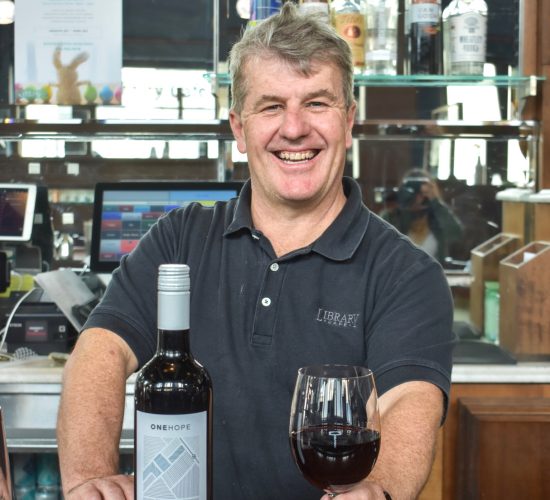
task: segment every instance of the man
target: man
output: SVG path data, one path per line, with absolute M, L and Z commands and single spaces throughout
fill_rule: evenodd
M 450 381 L 451 297 L 440 266 L 362 204 L 359 186 L 350 179 L 342 179 L 346 149 L 350 146 L 354 112 L 351 53 L 345 42 L 324 24 L 298 15 L 292 3 L 286 3 L 281 13 L 247 31 L 232 50 L 230 60 L 234 101 L 229 119 L 240 151 L 247 152 L 251 178 L 238 199 L 209 209 L 196 205 L 172 212 L 160 221 L 115 272 L 107 294 L 88 322 L 66 367 L 57 438 L 66 500 L 102 498 L 130 499 L 133 493 L 132 479 L 117 475 L 118 442 L 123 410 L 124 379 L 149 359 L 155 351 L 155 275 L 161 262 L 187 262 L 191 270 L 191 345 L 194 356 L 208 368 L 214 385 L 214 497 L 219 500 L 318 499 L 323 494 L 307 483 L 292 460 L 288 439 L 290 400 L 299 366 L 329 363 L 361 364 L 373 369 L 380 397 L 382 444 L 379 460 L 367 480 L 340 497 L 344 500 L 385 499 L 384 489 L 395 499 L 415 498 L 429 474 L 437 431 L 443 417 Z

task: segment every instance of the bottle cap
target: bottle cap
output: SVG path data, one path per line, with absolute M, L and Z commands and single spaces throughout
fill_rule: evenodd
M 190 286 L 189 266 L 182 264 L 163 264 L 159 266 L 158 281 L 158 290 L 168 292 L 189 292 Z

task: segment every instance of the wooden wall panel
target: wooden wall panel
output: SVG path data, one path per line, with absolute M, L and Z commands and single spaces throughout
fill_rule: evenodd
M 443 458 L 443 477 L 442 498 L 446 500 L 456 500 L 457 478 L 456 473 L 457 467 L 457 452 L 459 444 L 463 437 L 459 430 L 459 399 L 472 397 L 482 399 L 495 398 L 545 398 L 550 401 L 550 384 L 453 384 L 450 397 L 450 407 L 444 429 Z M 527 496 L 503 496 L 502 499 L 515 498 L 530 498 Z
M 539 39 L 540 61 L 543 66 L 550 66 L 550 31 L 548 27 L 550 20 L 550 2 L 543 0 L 539 0 L 539 5 L 540 13 L 538 17 L 539 32 L 540 34 Z
M 458 443 L 456 495 L 457 500 L 499 500 L 506 498 L 550 499 L 550 414 L 550 399 L 544 398 L 465 398 L 458 401 L 460 439 Z
M 540 113 L 541 127 L 541 140 L 540 163 L 539 175 L 537 181 L 538 189 L 550 189 L 550 65 L 544 65 L 539 73 L 546 78 L 542 85 L 542 93 Z
M 538 74 L 540 64 L 539 57 L 539 30 L 543 27 L 540 18 L 539 14 L 541 7 L 542 0 L 524 0 L 523 25 L 523 51 L 521 55 L 523 62 L 522 73 L 526 75 L 534 75 Z
M 546 77 L 546 81 L 542 85 L 542 94 L 539 100 L 539 111 L 538 118 L 542 122 L 541 131 L 541 138 L 540 165 L 537 186 L 540 189 L 550 189 L 550 31 L 548 27 L 550 23 L 550 3 L 546 0 L 538 0 L 538 14 L 536 23 L 532 24 L 537 27 L 537 47 L 539 52 L 538 63 L 536 74 Z M 536 0 L 530 0 L 526 3 L 534 2 Z

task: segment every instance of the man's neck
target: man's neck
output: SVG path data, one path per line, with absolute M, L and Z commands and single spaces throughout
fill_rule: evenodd
M 270 241 L 276 255 L 281 256 L 309 245 L 319 238 L 338 216 L 345 204 L 346 199 L 343 190 L 338 192 L 336 196 L 318 203 L 305 206 L 305 205 L 274 204 L 254 198 L 254 192 L 252 195 L 251 210 L 254 227 L 263 233 Z

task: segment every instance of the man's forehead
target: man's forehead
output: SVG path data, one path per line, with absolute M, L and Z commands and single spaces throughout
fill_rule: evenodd
M 317 62 L 313 62 L 306 71 L 298 65 L 289 62 L 279 58 L 273 57 L 268 59 L 256 57 L 247 61 L 247 67 L 245 67 L 246 80 L 246 95 L 250 94 L 251 89 L 256 94 L 275 95 L 279 93 L 293 93 L 309 94 L 313 95 L 330 94 L 343 98 L 343 83 L 337 68 L 333 64 L 328 65 Z M 286 72 L 294 77 L 304 80 L 300 84 L 292 87 L 282 85 L 278 85 L 278 80 L 272 80 L 267 77 L 268 69 L 271 64 L 282 66 L 280 70 L 277 67 L 277 73 L 283 77 Z M 318 80 L 313 78 L 323 71 L 329 78 Z
M 286 58 L 284 56 L 272 51 L 264 50 L 256 53 L 247 57 L 243 65 L 245 70 L 252 70 L 251 65 L 256 69 L 260 70 L 267 64 L 279 64 L 291 73 L 298 75 L 311 76 L 319 72 L 324 67 L 329 66 L 336 69 L 334 63 L 327 61 L 322 61 L 314 58 L 297 61 Z

